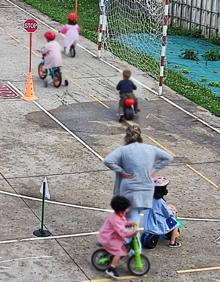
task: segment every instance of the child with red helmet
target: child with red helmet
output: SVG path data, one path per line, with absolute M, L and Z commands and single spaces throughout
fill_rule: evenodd
M 60 29 L 60 32 L 65 35 L 64 40 L 64 52 L 65 54 L 69 53 L 70 48 L 73 44 L 74 47 L 79 41 L 79 36 L 80 28 L 78 24 L 77 23 L 77 14 L 75 13 L 69 13 L 67 17 L 68 23 Z
M 44 56 L 44 66 L 47 70 L 48 69 L 56 67 L 60 67 L 63 65 L 62 62 L 61 46 L 60 45 L 55 39 L 56 39 L 56 34 L 52 31 L 48 31 L 44 33 L 44 36 L 47 41 L 46 45 L 41 49 L 41 51 Z

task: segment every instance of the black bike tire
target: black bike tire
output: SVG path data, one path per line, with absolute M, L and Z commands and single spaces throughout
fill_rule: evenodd
M 76 56 L 76 52 L 75 47 L 74 45 L 71 45 L 70 50 L 70 55 L 71 57 L 75 57 Z
M 57 69 L 54 73 L 53 83 L 54 87 L 59 88 L 61 86 L 62 82 L 62 75 L 60 71 L 58 70 Z M 56 77 L 59 76 L 59 83 L 56 84 Z
M 133 271 L 132 264 L 135 264 L 135 257 L 134 255 L 130 257 L 129 258 L 127 262 L 127 265 L 128 269 L 133 275 L 138 276 L 142 276 L 149 272 L 150 268 L 150 262 L 149 260 L 145 255 L 141 254 L 142 263 L 147 266 L 145 270 L 140 272 L 136 271 Z
M 111 263 L 111 260 L 110 263 L 104 266 L 101 266 L 97 264 L 95 259 L 96 259 L 97 254 L 102 253 L 108 255 L 110 255 L 105 249 L 101 248 L 99 249 L 98 249 L 92 254 L 91 261 L 92 265 L 98 270 L 100 271 L 104 271 L 108 268 Z
M 133 120 L 134 116 L 134 112 L 133 108 L 129 107 L 125 107 L 124 110 L 124 116 L 126 120 Z
M 42 72 L 43 74 L 43 71 L 42 71 L 44 63 L 42 61 L 38 66 L 38 74 L 39 78 L 43 80 L 44 79 L 47 77 L 47 69 L 45 69 L 44 73 L 45 71 L 45 75 L 41 75 L 40 73 Z

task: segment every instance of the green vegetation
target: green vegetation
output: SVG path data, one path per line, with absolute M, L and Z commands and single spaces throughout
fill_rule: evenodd
M 168 70 L 166 81 L 166 85 L 180 94 L 184 96 L 199 105 L 205 108 L 211 112 L 218 116 L 220 116 L 220 98 L 215 97 L 212 91 L 206 88 L 199 84 L 195 83 L 191 81 L 187 78 L 171 70 Z
M 79 10 L 78 17 L 78 22 L 81 28 L 81 35 L 82 35 L 91 40 L 97 42 L 97 30 L 99 19 L 99 0 L 79 0 L 79 4 L 78 9 Z M 72 0 L 23 0 L 28 4 L 37 9 L 43 13 L 49 16 L 50 18 L 63 24 L 66 23 L 66 18 L 68 13 L 74 12 L 74 1 Z
M 216 61 L 220 60 L 220 50 L 218 49 L 210 49 L 212 50 L 208 50 L 204 55 L 206 61 Z
M 185 68 L 186 69 L 181 69 L 181 73 L 186 74 L 190 74 L 191 72 L 191 71 Z
M 204 77 L 202 77 L 200 81 L 203 82 L 208 82 L 208 78 Z
M 208 85 L 212 87 L 220 87 L 220 83 L 216 81 L 212 81 L 211 83 L 210 81 Z
M 168 30 L 168 34 L 171 35 L 188 36 L 196 38 L 203 38 L 202 35 L 202 31 L 198 29 L 192 29 L 190 30 L 182 28 L 176 27 L 170 27 Z
M 196 50 L 192 49 L 184 49 L 181 53 L 180 57 L 184 59 L 195 60 L 195 61 L 199 61 L 198 54 L 198 52 Z
M 219 46 L 220 46 L 220 37 L 208 39 L 203 36 L 202 34 L 202 30 L 195 28 L 189 30 L 185 28 L 176 27 L 172 26 L 173 27 L 169 27 L 168 32 L 169 35 L 187 36 L 189 37 L 203 39 L 205 41 L 207 41 Z
M 176 92 L 184 96 L 218 116 L 220 116 L 220 98 L 215 97 L 212 91 L 198 84 L 192 82 L 181 74 L 170 70 L 166 70 L 167 77 L 165 83 Z M 94 42 L 97 42 L 97 30 L 99 18 L 99 0 L 79 0 L 79 14 L 78 21 L 81 27 L 81 34 Z M 49 16 L 54 20 L 62 23 L 66 23 L 66 16 L 68 13 L 73 11 L 74 1 L 70 0 L 44 0 L 46 1 L 38 0 L 25 0 L 23 1 Z M 159 64 L 151 57 L 141 53 L 141 57 L 138 58 L 138 53 L 128 47 L 124 47 L 125 52 L 120 52 L 116 42 L 112 47 L 112 52 L 116 55 L 134 65 L 140 69 L 148 73 L 154 77 L 158 77 L 159 68 Z M 171 28 L 170 33 L 174 34 L 185 35 L 201 38 L 201 32 L 197 30 L 194 30 L 189 33 L 188 31 L 184 33 L 182 29 L 175 29 Z M 152 73 L 152 69 L 157 69 L 158 72 Z M 155 67 L 152 67 L 152 63 Z

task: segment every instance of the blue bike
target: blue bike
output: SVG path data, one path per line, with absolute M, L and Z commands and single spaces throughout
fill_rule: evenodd
M 43 59 L 41 63 L 38 66 L 38 74 L 40 78 L 40 79 L 44 80 L 47 76 L 49 71 L 50 78 L 51 76 L 51 81 L 54 87 L 59 88 L 61 86 L 62 82 L 62 74 L 61 69 L 60 67 L 56 67 L 48 69 L 45 69 L 44 66 L 44 56 L 41 58 Z M 64 80 L 64 85 L 67 86 L 68 86 L 68 80 Z M 45 80 L 45 88 L 46 87 L 48 86 L 49 82 Z

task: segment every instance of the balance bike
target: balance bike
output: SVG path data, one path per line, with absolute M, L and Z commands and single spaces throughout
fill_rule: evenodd
M 133 253 L 130 257 L 128 254 L 127 265 L 128 269 L 133 275 L 137 276 L 141 276 L 145 274 L 149 271 L 150 267 L 150 262 L 146 256 L 140 253 L 139 242 L 137 236 L 138 235 L 134 235 L 132 239 L 131 243 L 129 243 L 128 250 L 134 249 L 134 255 Z M 112 261 L 113 257 L 114 256 L 109 253 L 103 248 L 98 248 L 92 255 L 91 260 L 92 264 L 97 270 L 101 271 L 105 271 L 110 265 Z M 137 227 L 134 228 L 137 229 Z
M 170 240 L 171 233 L 169 232 L 168 234 L 162 235 L 153 234 L 145 231 L 142 235 L 141 237 L 141 241 L 143 248 L 150 249 L 154 249 L 156 246 L 159 240 L 163 240 L 165 239 Z M 183 224 L 181 220 L 180 219 L 176 219 L 179 232 L 179 235 L 183 227 Z
M 44 56 L 42 61 L 38 66 L 38 72 L 39 78 L 43 80 L 46 79 L 47 75 L 48 75 L 48 71 L 51 78 L 51 81 L 47 82 L 49 81 L 45 80 L 44 83 L 45 87 L 47 87 L 49 83 L 53 82 L 51 83 L 55 86 L 53 87 L 59 88 L 61 86 L 62 82 L 62 73 L 60 67 L 56 67 L 48 69 L 49 70 L 45 69 L 44 66 Z M 67 86 L 68 86 L 68 80 L 64 80 L 64 85 Z

